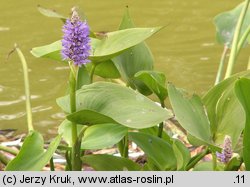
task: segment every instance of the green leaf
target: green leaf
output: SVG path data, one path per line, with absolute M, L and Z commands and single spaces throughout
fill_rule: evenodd
M 209 118 L 213 139 L 216 145 L 223 144 L 224 139 L 225 135 L 229 135 L 232 139 L 233 149 L 237 144 L 240 136 L 245 125 L 245 115 L 244 110 L 237 98 L 234 89 L 235 81 L 241 77 L 245 77 L 250 78 L 250 71 L 246 71 L 235 75 L 223 81 L 219 84 L 209 90 L 202 99 L 205 106 L 207 110 L 207 114 Z
M 81 88 L 83 85 L 87 85 L 91 83 L 89 74 L 85 66 L 81 66 L 78 70 L 77 79 L 77 90 Z
M 61 40 L 55 42 L 44 46 L 32 48 L 31 53 L 33 56 L 37 57 L 41 58 L 39 57 L 47 58 L 58 61 L 63 61 L 61 55 L 61 53 L 60 52 L 62 47 Z
M 99 149 L 106 148 L 112 146 L 118 142 L 124 137 L 128 130 L 126 127 L 116 124 L 107 123 L 105 124 L 93 125 L 85 130 L 81 146 L 82 149 Z M 62 135 L 63 138 L 67 143 L 70 148 L 72 145 L 72 133 L 71 135 L 72 129 L 72 122 L 68 121 L 69 120 L 64 120 L 59 127 L 58 132 L 58 133 Z M 83 126 L 83 125 L 77 125 L 78 131 L 78 136 Z
M 102 62 L 96 66 L 94 74 L 99 76 L 103 78 L 109 78 L 113 79 L 120 78 L 120 74 L 115 65 L 114 66 L 114 62 L 112 60 L 108 60 L 104 62 Z M 87 66 L 88 71 L 90 71 L 92 66 L 92 63 L 88 63 Z
M 54 10 L 45 8 L 40 6 L 39 4 L 37 8 L 39 12 L 45 16 L 54 18 L 58 18 L 62 20 L 64 22 L 66 22 L 67 17 L 64 16 L 58 13 Z
M 175 170 L 177 162 L 175 157 L 174 152 L 170 144 L 158 137 L 157 137 L 147 134 L 135 132 L 129 132 L 129 139 L 137 144 L 154 163 L 158 167 L 163 171 L 166 170 Z
M 246 120 L 245 124 L 243 140 L 243 158 L 245 165 L 247 171 L 250 171 L 250 156 L 249 158 L 250 152 L 250 143 L 249 139 L 250 135 L 250 79 L 242 78 L 235 83 L 235 91 L 237 96 L 243 107 L 245 111 Z
M 213 171 L 213 163 L 209 161 L 210 162 L 201 162 L 196 165 L 193 170 L 194 171 Z
M 127 83 L 129 85 L 133 88 L 138 90 L 145 95 L 149 95 L 152 93 L 140 80 L 136 80 L 134 79 L 134 75 L 138 72 L 142 70 L 153 70 L 153 64 L 154 60 L 151 52 L 146 43 L 142 42 L 138 42 L 139 44 L 125 51 L 125 52 L 118 56 L 114 58 L 113 59 L 122 77 Z M 132 28 L 136 27 L 135 26 L 133 22 L 131 17 L 130 17 L 128 9 L 126 9 L 125 13 L 121 22 L 119 29 L 122 30 Z
M 154 93 L 155 93 L 160 100 L 160 101 L 164 101 L 166 98 L 168 94 L 167 89 L 165 85 L 166 85 L 166 78 L 164 74 L 159 72 L 153 71 L 141 71 L 137 73 L 136 72 L 135 77 L 140 80 L 145 84 L 146 84 L 149 89 Z
M 116 123 L 116 121 L 110 117 L 101 113 L 94 111 L 93 111 L 86 109 L 82 109 L 84 110 L 79 110 L 79 111 L 68 115 L 67 118 L 69 120 L 79 124 L 87 125 L 91 126 L 92 125 L 106 123 Z M 62 103 L 58 103 L 60 107 L 61 104 Z
M 92 84 L 83 86 L 82 89 L 78 90 L 76 94 L 77 104 L 77 112 L 74 113 L 67 116 L 66 118 L 79 124 L 85 124 L 89 123 L 93 124 L 108 123 L 117 123 L 128 127 L 135 128 L 145 128 L 154 126 L 167 119 L 171 118 L 172 114 L 167 110 L 162 108 L 157 105 L 152 101 L 146 97 L 135 91 L 131 89 L 117 84 L 105 82 L 99 82 Z M 56 100 L 58 104 L 66 113 L 70 113 L 69 95 L 60 98 Z
M 92 52 L 89 58 L 92 62 L 99 63 L 103 62 L 112 58 L 118 55 L 124 51 L 140 43 L 150 37 L 161 29 L 161 27 L 156 27 L 154 28 L 134 28 L 111 32 L 107 33 L 105 38 L 101 40 L 93 38 L 91 38 L 91 44 Z M 31 53 L 36 57 L 44 57 L 49 58 L 55 60 L 62 61 L 60 52 L 62 48 L 61 41 L 57 41 L 51 44 L 39 47 L 36 47 L 31 50 Z
M 210 125 L 200 98 L 196 95 L 193 95 L 191 99 L 183 95 L 180 90 L 176 89 L 172 84 L 169 84 L 168 87 L 169 98 L 175 114 L 178 121 L 184 129 L 188 131 L 189 133 L 197 138 L 206 142 L 209 144 L 213 143 L 212 142 L 212 138 L 210 130 Z
M 158 136 L 159 127 L 155 126 L 153 127 L 141 129 L 140 128 L 139 132 L 155 136 Z M 162 139 L 166 140 L 169 144 L 172 144 L 173 143 L 171 137 L 169 136 L 165 130 L 163 130 L 162 137 Z
M 84 149 L 101 149 L 109 147 L 114 145 L 120 141 L 127 133 L 128 132 L 128 128 L 125 127 L 117 124 L 101 124 L 99 125 L 94 125 L 86 129 L 82 142 L 81 148 Z
M 216 34 L 218 42 L 225 45 L 225 44 L 231 47 L 235 30 L 236 25 L 238 21 L 239 17 L 240 14 L 244 5 L 244 3 L 242 3 L 235 8 L 229 11 L 221 13 L 214 18 L 214 22 L 216 27 L 217 34 Z M 245 17 L 245 19 L 243 23 L 242 28 L 240 35 L 240 38 L 246 30 L 249 25 L 250 25 L 250 13 L 249 8 Z
M 224 169 L 226 171 L 239 171 L 240 167 L 242 164 L 241 158 L 237 157 L 233 157 L 229 162 L 229 164 L 228 162 Z
M 58 132 L 58 134 L 61 134 L 63 139 L 68 145 L 70 147 L 72 147 L 72 122 L 71 122 L 66 119 L 59 125 Z M 83 125 L 77 125 L 78 134 L 78 136 L 80 132 L 83 127 Z
M 61 138 L 60 134 L 53 140 L 46 151 L 44 149 L 44 142 L 43 138 L 41 134 L 35 131 L 32 131 L 25 139 L 23 144 L 19 153 L 7 166 L 5 170 L 8 171 L 40 171 L 49 161 L 53 155 L 53 154 L 56 150 L 60 142 Z
M 184 144 L 180 141 L 176 139 L 176 141 L 175 139 L 173 143 L 172 147 L 173 145 L 173 150 L 176 157 L 177 163 L 177 170 L 185 170 L 185 168 L 189 162 L 191 158 L 190 152 L 189 151 Z
M 105 154 L 103 155 L 89 155 L 82 157 L 83 162 L 89 165 L 95 169 L 97 171 L 140 171 L 141 169 L 141 167 L 139 165 L 128 159 L 114 156 L 110 155 L 105 155 Z
M 118 55 L 122 52 L 142 42 L 153 35 L 154 34 L 158 32 L 162 27 L 155 27 L 153 28 L 132 28 L 111 32 L 107 33 L 105 38 L 101 40 L 100 41 L 94 50 L 92 55 L 90 57 L 91 60 L 95 62 L 101 62 L 109 59 Z

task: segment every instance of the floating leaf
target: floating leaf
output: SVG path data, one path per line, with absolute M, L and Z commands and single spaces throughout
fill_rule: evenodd
M 245 111 L 246 120 L 245 124 L 243 140 L 243 157 L 245 165 L 247 171 L 250 171 L 250 156 L 249 158 L 250 152 L 250 143 L 249 139 L 250 135 L 250 79 L 242 78 L 235 83 L 235 91 L 237 96 L 243 107 Z
M 44 149 L 44 142 L 43 138 L 41 134 L 35 131 L 33 131 L 29 133 L 29 134 L 25 139 L 23 144 L 19 153 L 7 166 L 5 170 L 8 171 L 40 171 L 49 161 L 53 155 L 57 148 L 60 142 L 61 138 L 60 134 L 53 140 L 46 151 Z
M 139 93 L 131 89 L 117 84 L 105 82 L 98 82 L 93 84 L 84 86 L 76 92 L 77 104 L 77 112 L 74 113 L 67 116 L 66 118 L 79 124 L 85 124 L 90 123 L 94 124 L 107 123 L 117 123 L 128 127 L 135 128 L 145 128 L 154 126 L 167 119 L 171 118 L 172 114 L 168 111 L 162 108 L 157 105 L 152 101 L 146 97 Z M 69 96 L 70 95 L 57 99 L 58 104 L 65 112 L 70 113 Z M 92 113 L 90 116 L 90 111 Z
M 110 155 L 89 155 L 82 157 L 83 162 L 89 165 L 95 169 L 97 171 L 140 171 L 141 169 L 139 165 L 128 159 L 114 156 Z
M 158 137 L 150 135 L 149 134 L 129 132 L 129 139 L 137 144 L 145 153 L 149 158 L 151 158 L 155 165 L 161 169 L 162 171 L 167 170 L 175 170 L 177 162 L 175 157 L 174 152 L 170 144 Z

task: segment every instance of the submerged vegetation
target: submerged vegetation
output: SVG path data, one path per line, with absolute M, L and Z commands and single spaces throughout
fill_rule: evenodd
M 0 150 L 15 155 L 14 159 L 8 161 L 0 151 L 0 161 L 4 164 L 7 171 L 20 170 L 42 170 L 45 165 L 49 164 L 51 170 L 55 170 L 53 156 L 57 151 L 64 155 L 66 161 L 65 171 L 82 170 L 84 165 L 88 165 L 95 170 L 116 170 L 165 171 L 170 170 L 187 171 L 212 170 L 216 171 L 241 170 L 250 170 L 250 97 L 250 70 L 233 74 L 234 67 L 241 49 L 249 44 L 250 22 L 250 0 L 246 0 L 234 9 L 217 15 L 214 20 L 217 33 L 217 41 L 224 46 L 214 86 L 202 96 L 188 94 L 188 91 L 178 88 L 171 83 L 167 83 L 165 75 L 153 68 L 154 61 L 151 51 L 144 41 L 160 31 L 163 27 L 140 28 L 135 26 L 127 8 L 117 31 L 102 33 L 94 32 L 89 25 L 85 17 L 81 17 L 77 8 L 73 8 L 70 19 L 51 10 L 39 7 L 39 11 L 46 16 L 62 19 L 63 25 L 63 38 L 50 44 L 32 48 L 31 54 L 38 58 L 46 58 L 63 63 L 69 67 L 68 93 L 55 101 L 64 112 L 66 116 L 64 121 L 59 125 L 58 134 L 49 146 L 45 146 L 42 135 L 33 128 L 27 63 L 20 49 L 15 45 L 15 49 L 22 63 L 24 74 L 28 133 L 19 152 L 5 146 L 0 145 Z M 174 121 L 177 127 L 185 132 L 186 141 L 172 137 L 166 126 L 167 121 Z M 130 157 L 129 150 L 131 143 L 135 143 L 144 154 L 142 163 L 136 162 Z M 118 150 L 120 156 L 108 154 L 89 154 L 89 150 L 103 149 L 113 147 Z M 200 148 L 196 155 L 191 155 L 191 148 Z M 159 101 L 155 102 L 147 96 L 154 94 Z M 166 109 L 165 101 L 170 101 L 171 109 Z M 103 79 L 95 79 L 96 75 Z M 228 53 L 230 58 L 226 63 Z M 225 76 L 223 73 L 226 68 Z

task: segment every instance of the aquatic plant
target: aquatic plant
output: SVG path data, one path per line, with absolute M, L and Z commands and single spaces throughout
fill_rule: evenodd
M 168 83 L 164 74 L 153 69 L 153 58 L 149 48 L 144 41 L 159 31 L 163 27 L 143 28 L 135 27 L 127 8 L 120 25 L 119 30 L 100 34 L 90 30 L 85 20 L 80 17 L 75 8 L 70 19 L 40 6 L 38 10 L 46 16 L 60 18 L 63 22 L 64 38 L 48 45 L 33 48 L 31 52 L 35 57 L 44 58 L 59 61 L 70 66 L 69 87 L 69 94 L 57 99 L 57 104 L 65 112 L 66 118 L 59 127 L 57 136 L 48 149 L 44 152 L 42 136 L 37 132 L 32 130 L 25 140 L 21 150 L 14 160 L 10 161 L 5 170 L 40 170 L 50 160 L 51 170 L 54 170 L 52 156 L 57 147 L 65 154 L 66 162 L 65 170 L 82 170 L 82 162 L 89 165 L 96 170 L 159 170 L 163 171 L 170 170 L 241 170 L 244 162 L 245 170 L 250 170 L 250 162 L 249 158 L 250 144 L 247 138 L 250 136 L 250 123 L 249 119 L 250 103 L 250 71 L 245 71 L 232 75 L 234 65 L 241 48 L 248 42 L 249 26 L 249 0 L 246 1 L 233 10 L 216 16 L 215 20 L 218 41 L 225 46 L 219 67 L 215 85 L 201 97 L 195 94 L 191 95 L 184 90 L 176 87 L 172 83 Z M 202 148 L 195 156 L 191 156 L 190 150 L 183 141 L 174 138 L 168 130 L 164 127 L 166 122 L 174 119 L 176 125 L 184 130 L 188 141 L 192 146 Z M 146 154 L 145 163 L 140 165 L 129 158 L 129 142 L 133 142 Z M 91 155 L 85 155 L 85 150 L 102 149 L 113 146 L 120 152 L 120 157 L 105 154 Z M 230 48 L 231 48 L 229 62 L 224 80 L 222 80 L 225 60 Z M 160 103 L 156 103 L 147 97 L 153 93 Z M 170 101 L 172 111 L 165 106 L 166 99 Z M 206 155 L 210 156 L 210 160 L 206 162 L 202 160 Z M 59 145 L 61 138 L 65 141 L 66 145 Z M 27 159 L 30 154 L 35 155 L 31 161 Z M 100 81 L 95 76 L 105 78 Z M 39 157 L 44 157 L 40 162 Z M 37 164 L 32 166 L 35 160 Z

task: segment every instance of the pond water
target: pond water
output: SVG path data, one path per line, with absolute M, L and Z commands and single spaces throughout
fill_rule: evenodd
M 55 102 L 56 97 L 64 95 L 68 77 L 69 71 L 64 65 L 54 61 L 43 59 L 36 59 L 29 52 L 32 47 L 50 43 L 61 38 L 61 28 L 62 24 L 59 20 L 45 17 L 38 12 L 36 6 L 39 4 L 45 7 L 54 9 L 63 14 L 68 15 L 72 6 L 77 5 L 85 12 L 94 31 L 109 31 L 116 30 L 119 24 L 126 5 L 130 6 L 130 12 L 137 26 L 143 27 L 160 26 L 166 25 L 166 28 L 161 31 L 147 41 L 155 57 L 155 69 L 165 73 L 169 81 L 178 86 L 201 95 L 213 85 L 220 57 L 222 50 L 222 46 L 218 45 L 215 40 L 215 29 L 213 23 L 213 17 L 223 11 L 231 9 L 242 1 L 236 0 L 222 0 L 218 1 L 212 0 L 135 0 L 107 0 L 103 1 L 99 0 L 69 0 L 65 1 L 57 0 L 50 1 L 46 0 L 39 0 L 35 1 L 29 0 L 16 0 L 8 1 L 0 0 L 0 7 L 0 116 L 0 129 L 17 129 L 21 132 L 26 132 L 26 123 L 22 67 L 16 54 L 12 55 L 6 63 L 5 58 L 8 53 L 13 47 L 16 42 L 24 53 L 29 65 L 30 73 L 30 84 L 32 96 L 33 120 L 36 129 L 46 134 L 52 135 L 63 118 L 63 114 Z M 236 68 L 236 71 L 244 70 L 248 59 L 247 49 L 244 49 Z

